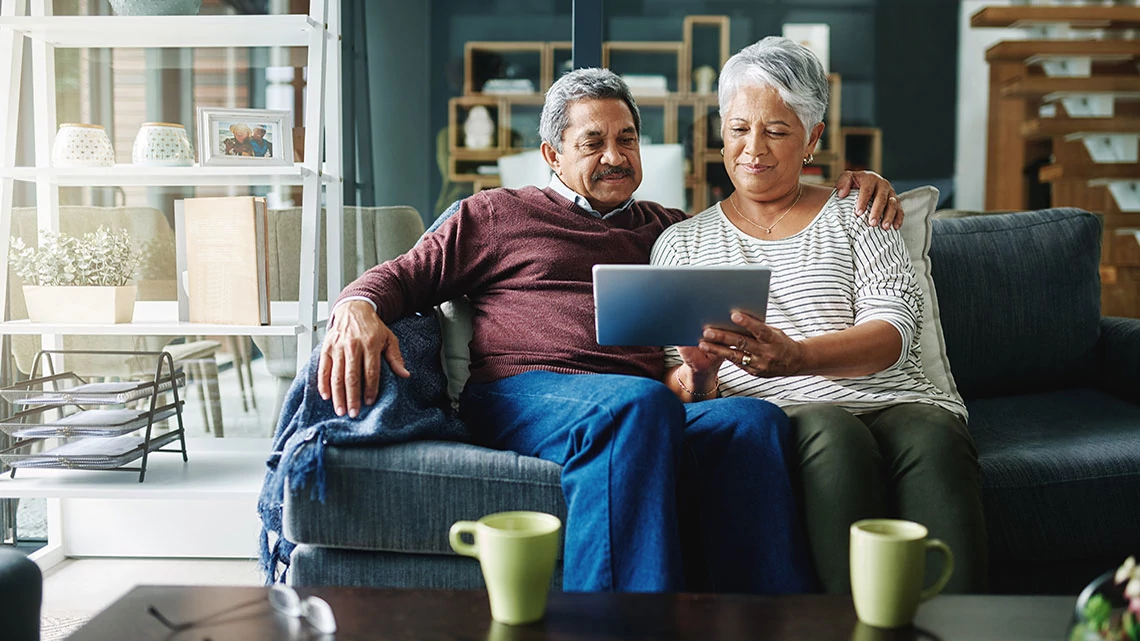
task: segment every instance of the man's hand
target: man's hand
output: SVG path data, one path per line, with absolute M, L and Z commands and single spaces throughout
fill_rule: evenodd
M 899 229 L 904 219 L 904 214 L 894 189 L 886 179 L 873 172 L 867 171 L 844 171 L 840 175 L 836 184 L 838 198 L 845 198 L 853 187 L 860 190 L 856 206 L 856 213 L 861 216 L 867 213 L 867 223 L 872 226 L 881 225 L 882 229 Z
M 405 378 L 411 375 L 405 366 L 396 337 L 366 301 L 354 300 L 337 306 L 321 349 L 317 382 L 320 395 L 325 400 L 332 400 L 336 414 L 341 417 L 347 412 L 353 419 L 360 413 L 362 390 L 365 404 L 370 405 L 376 402 L 379 390 L 382 354 L 394 373 Z

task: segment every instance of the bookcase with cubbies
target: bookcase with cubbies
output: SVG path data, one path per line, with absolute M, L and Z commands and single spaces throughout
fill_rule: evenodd
M 685 183 L 689 213 L 697 213 L 731 193 L 732 188 L 723 166 L 716 84 L 702 94 L 694 71 L 707 66 L 718 72 L 731 54 L 729 40 L 730 18 L 717 15 L 693 15 L 683 18 L 681 41 L 608 41 L 603 43 L 602 64 L 627 78 L 642 113 L 642 139 L 648 143 L 681 143 L 685 150 Z M 472 184 L 475 190 L 500 186 L 496 161 L 501 157 L 539 148 L 537 128 L 545 92 L 559 75 L 570 69 L 571 42 L 466 42 L 464 58 L 464 94 L 449 100 L 447 172 L 450 181 Z M 806 175 L 811 179 L 830 181 L 845 168 L 843 133 L 840 128 L 841 81 L 838 74 L 830 73 L 831 99 L 824 138 Z M 476 148 L 466 146 L 464 124 L 475 106 L 485 107 L 496 125 L 489 145 Z

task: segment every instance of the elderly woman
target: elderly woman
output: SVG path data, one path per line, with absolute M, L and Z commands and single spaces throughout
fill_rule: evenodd
M 898 231 L 869 225 L 853 215 L 855 197 L 840 198 L 829 188 L 801 183 L 801 175 L 822 135 L 828 99 L 828 78 L 811 51 L 784 38 L 768 37 L 733 56 L 722 70 L 719 91 L 724 163 L 736 191 L 715 206 L 666 230 L 653 247 L 651 262 L 662 265 L 761 264 L 773 268 L 766 322 L 742 311 L 733 312 L 738 332 L 707 328 L 698 346 L 669 349 L 665 381 L 684 402 L 739 395 L 763 398 L 782 406 L 792 419 L 797 455 L 796 468 L 816 570 L 828 592 L 849 591 L 848 531 L 853 522 L 862 518 L 892 516 L 920 522 L 952 548 L 957 562 L 949 590 L 974 591 L 985 588 L 986 558 L 978 463 L 961 400 L 938 390 L 922 371 L 919 350 L 922 298 L 910 260 Z

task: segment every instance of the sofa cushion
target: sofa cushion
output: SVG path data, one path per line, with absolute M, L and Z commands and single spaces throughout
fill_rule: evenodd
M 329 446 L 325 448 L 326 500 L 323 504 L 304 489 L 285 496 L 285 537 L 296 543 L 363 550 L 381 550 L 429 554 L 452 553 L 448 540 L 449 527 L 457 520 L 474 520 L 490 513 L 513 510 L 532 510 L 552 513 L 565 521 L 566 512 L 560 482 L 560 466 L 547 461 L 461 443 L 422 441 L 380 447 L 347 447 Z
M 1123 558 L 1135 552 L 1140 525 L 1140 465 L 1140 406 L 1093 389 L 1076 388 L 1062 391 L 966 401 L 971 416 L 970 431 L 978 447 L 982 472 L 988 532 L 992 553 L 1008 556 L 1014 561 L 1063 561 L 1103 556 Z
M 931 265 L 938 292 L 945 341 L 959 391 L 965 398 L 1073 387 L 1093 376 L 1094 348 L 1099 334 L 1100 310 L 1099 264 L 1101 231 L 1098 218 L 1079 209 L 1061 208 L 1030 212 L 935 220 L 932 228 Z
M 938 202 L 939 192 L 933 186 L 914 188 L 899 195 L 899 203 L 906 216 L 900 231 L 911 260 L 923 297 L 923 311 L 920 338 L 922 365 L 927 378 L 938 388 L 952 397 L 960 398 L 947 355 L 936 288 L 932 277 L 929 255 L 931 240 L 932 219 Z

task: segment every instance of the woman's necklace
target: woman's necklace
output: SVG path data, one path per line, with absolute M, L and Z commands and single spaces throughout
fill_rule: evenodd
M 799 201 L 802 196 L 803 188 L 801 183 L 797 197 L 793 202 L 770 226 L 766 227 L 749 219 L 742 214 L 735 204 L 732 195 L 727 199 L 740 218 L 746 222 L 764 231 L 765 233 L 770 234 L 773 228 L 786 217 L 791 210 Z

